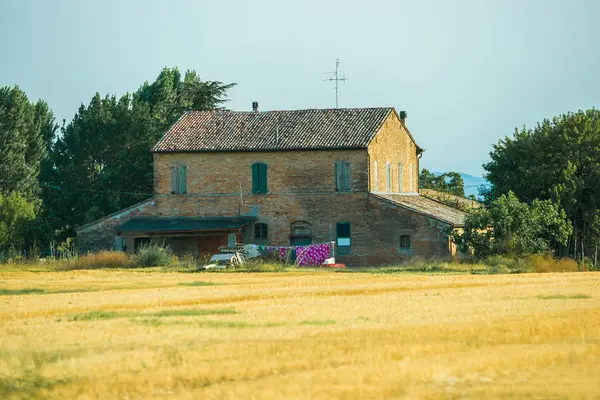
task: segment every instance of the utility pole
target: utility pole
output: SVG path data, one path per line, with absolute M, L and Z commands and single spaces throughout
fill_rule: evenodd
M 336 94 L 336 103 L 335 107 L 338 108 L 339 98 L 338 90 L 339 82 L 344 82 L 348 79 L 344 76 L 340 78 L 339 75 L 339 58 L 336 58 L 336 65 L 335 72 L 329 72 L 325 74 L 332 75 L 334 75 L 332 77 L 324 80 L 325 81 L 333 81 L 334 83 L 335 90 Z

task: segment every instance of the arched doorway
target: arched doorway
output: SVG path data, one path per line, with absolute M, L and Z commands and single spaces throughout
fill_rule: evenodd
M 301 246 L 308 245 L 312 244 L 312 226 L 309 222 L 305 221 L 295 221 L 290 226 L 290 246 Z

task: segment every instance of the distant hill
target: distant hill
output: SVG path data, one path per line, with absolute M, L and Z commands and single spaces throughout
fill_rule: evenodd
M 478 197 L 478 191 L 479 187 L 483 185 L 485 186 L 489 186 L 489 182 L 485 178 L 481 177 L 474 176 L 464 173 L 459 173 L 463 179 L 465 187 L 465 197 L 473 194 Z M 434 175 L 438 176 L 443 174 L 446 172 L 433 172 Z

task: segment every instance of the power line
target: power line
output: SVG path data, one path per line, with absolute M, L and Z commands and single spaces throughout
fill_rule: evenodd
M 156 194 L 154 193 L 132 192 L 106 189 L 99 189 L 79 188 L 67 187 L 42 183 L 37 183 L 40 187 L 64 191 L 73 191 L 99 193 L 126 194 L 125 195 L 152 196 Z M 18 182 L 22 182 L 19 180 L 0 180 L 0 183 L 9 182 L 15 183 Z
M 40 186 L 57 190 L 68 191 L 81 191 L 86 192 L 107 193 L 118 194 L 151 196 L 156 195 L 153 193 L 131 192 L 124 191 L 108 190 L 89 189 L 81 188 L 67 188 L 55 185 L 40 184 Z

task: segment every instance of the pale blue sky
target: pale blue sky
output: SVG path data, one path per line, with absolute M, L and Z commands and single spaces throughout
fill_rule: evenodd
M 60 118 L 71 119 L 82 102 L 87 104 L 95 92 L 121 95 L 156 77 L 164 65 L 196 70 L 203 79 L 239 83 L 230 93 L 229 109 L 250 110 L 253 99 L 259 101 L 261 110 L 334 107 L 336 98 L 331 84 L 323 82 L 325 72 L 334 70 L 336 56 L 341 59 L 341 69 L 349 79 L 340 92 L 340 107 L 392 106 L 408 112 L 408 125 L 419 144 L 426 149 L 421 166 L 438 171 L 452 170 L 481 175 L 481 164 L 487 161 L 492 144 L 518 127 L 569 111 L 600 106 L 600 0 L 503 0 L 275 1 L 166 1 L 0 0 L 0 86 L 19 84 L 32 99 L 44 98 Z

